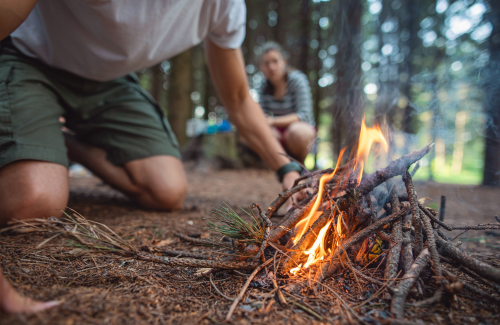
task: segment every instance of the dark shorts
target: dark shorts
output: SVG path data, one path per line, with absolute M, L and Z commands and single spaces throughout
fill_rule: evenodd
M 38 160 L 57 163 L 68 167 L 67 153 L 61 128 L 63 124 L 58 120 L 62 115 L 66 121 L 65 126 L 74 132 L 78 139 L 88 144 L 105 150 L 109 161 L 116 165 L 121 165 L 133 160 L 159 155 L 168 155 L 180 158 L 178 143 L 161 109 L 147 92 L 141 88 L 135 75 L 130 75 L 107 82 L 92 81 L 46 65 L 19 52 L 8 39 L 0 42 L 0 167 L 18 160 Z

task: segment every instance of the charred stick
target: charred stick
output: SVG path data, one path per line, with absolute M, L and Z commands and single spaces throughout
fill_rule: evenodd
M 372 191 L 376 187 L 391 178 L 403 174 L 407 171 L 408 167 L 414 163 L 419 160 L 429 152 L 433 144 L 430 144 L 425 147 L 419 150 L 403 156 L 400 158 L 393 161 L 386 167 L 377 171 L 374 173 L 363 178 L 359 186 L 356 187 L 356 192 L 360 194 L 361 196 Z
M 270 230 L 272 226 L 272 222 L 270 220 L 263 212 L 259 204 L 255 203 L 254 202 L 250 209 L 256 208 L 258 209 L 260 217 L 263 219 L 266 224 L 264 234 L 259 251 L 257 253 L 253 259 L 258 261 L 261 256 L 264 252 L 265 249 L 267 245 L 267 242 L 269 238 L 270 234 Z
M 294 184 L 294 186 L 290 189 L 284 192 L 279 194 L 277 198 L 272 202 L 267 211 L 266 214 L 268 218 L 271 218 L 274 214 L 291 196 L 300 191 L 308 187 L 308 184 L 304 183 L 299 185 Z M 309 175 L 304 175 L 307 176 Z
M 170 257 L 158 256 L 146 253 L 141 252 L 136 255 L 137 259 L 153 262 L 164 264 L 170 266 L 188 267 L 201 268 L 208 268 L 231 269 L 251 269 L 258 265 L 257 263 L 247 262 L 223 261 L 205 260 L 201 260 L 189 258 L 182 258 Z
M 415 254 L 418 255 L 423 247 L 423 240 L 422 227 L 420 217 L 418 202 L 416 194 L 411 177 L 407 169 L 403 174 L 403 180 L 405 184 L 407 191 L 411 208 L 413 225 L 415 230 L 415 246 L 414 244 Z
M 230 320 L 233 313 L 238 304 L 242 299 L 249 285 L 256 274 L 266 266 L 272 262 L 274 258 L 270 258 L 265 262 L 258 266 L 250 275 L 241 290 L 239 294 L 234 300 L 226 317 L 226 321 Z
M 446 196 L 441 196 L 440 205 L 439 215 L 439 219 L 442 223 L 444 221 L 446 205 Z M 439 227 L 440 226 L 436 227 L 439 228 Z
M 496 229 L 500 229 L 500 224 L 482 224 L 474 226 L 450 226 L 441 221 L 437 218 L 433 214 L 431 209 L 425 207 L 421 204 L 420 203 L 418 204 L 420 208 L 432 221 L 438 224 L 444 228 L 449 231 L 458 230 L 481 230 Z
M 370 210 L 370 213 L 372 221 L 371 221 L 372 223 L 376 221 L 376 215 L 377 215 L 375 210 L 373 206 L 373 201 L 372 203 L 371 197 L 369 193 L 368 193 L 364 196 Z
M 390 248 L 388 253 L 385 272 L 384 277 L 386 279 L 391 279 L 395 277 L 397 273 L 399 264 L 400 256 L 402 245 L 402 220 L 396 220 L 393 224 L 391 238 L 392 248 Z M 400 204 L 397 195 L 397 190 L 394 184 L 391 191 L 391 205 L 393 212 L 397 213 L 401 209 L 399 208 Z
M 381 228 L 387 224 L 395 221 L 399 219 L 408 212 L 408 207 L 404 207 L 398 212 L 384 218 L 364 228 L 364 229 L 353 235 L 345 242 L 343 243 L 343 247 L 338 247 L 336 251 L 329 257 L 324 260 L 333 261 L 339 257 L 344 251 L 345 248 L 346 252 L 351 246 L 360 240 L 362 240 L 367 236 Z M 327 262 L 322 265 L 320 281 L 325 280 L 327 272 L 330 266 L 330 262 Z
M 500 270 L 490 265 L 476 259 L 472 257 L 458 248 L 453 245 L 453 243 L 444 240 L 437 236 L 435 236 L 436 242 L 439 253 L 457 262 L 457 263 L 470 269 L 476 273 L 480 276 L 486 279 L 494 282 L 500 285 Z
M 419 277 L 422 271 L 428 263 L 430 258 L 430 254 L 428 248 L 424 248 L 417 257 L 415 261 L 408 272 L 404 275 L 398 286 L 394 291 L 394 292 L 391 304 L 391 313 L 395 315 L 397 319 L 398 318 L 404 318 L 404 309 L 406 298 L 411 288 Z

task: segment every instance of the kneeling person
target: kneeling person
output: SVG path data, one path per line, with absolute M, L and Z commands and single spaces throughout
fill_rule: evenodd
M 281 143 L 288 153 L 293 157 L 303 163 L 310 150 L 316 135 L 315 125 L 312 112 L 312 107 L 311 90 L 306 75 L 300 71 L 289 69 L 281 46 L 273 42 L 269 42 L 263 45 L 263 53 L 259 61 L 259 66 L 266 79 L 261 88 L 259 96 L 259 102 L 264 111 L 268 116 L 268 123 L 272 128 L 274 135 Z
M 132 1 L 110 0 L 106 2 L 29 0 L 8 1 L 0 0 L 0 144 L 0 227 L 11 218 L 25 219 L 61 215 L 56 210 L 66 206 L 69 192 L 68 158 L 82 164 L 113 187 L 121 191 L 146 208 L 166 210 L 180 207 L 187 192 L 187 183 L 176 139 L 158 105 L 139 85 L 133 72 L 159 63 L 205 40 L 205 52 L 211 76 L 230 118 L 250 145 L 272 169 L 279 172 L 285 188 L 289 188 L 300 174 L 287 158 L 280 155 L 281 146 L 274 138 L 259 105 L 250 97 L 240 45 L 244 39 L 246 7 L 243 0 L 155 1 Z M 73 131 L 73 135 L 62 135 L 59 116 L 64 116 L 68 128 Z

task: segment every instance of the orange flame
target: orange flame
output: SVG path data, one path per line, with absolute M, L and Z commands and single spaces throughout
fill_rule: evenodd
M 365 118 L 363 118 L 356 156 L 356 161 L 352 171 L 357 173 L 357 184 L 360 184 L 364 167 L 370 153 L 372 145 L 375 143 L 381 144 L 385 152 L 388 152 L 388 144 L 378 124 L 375 124 L 373 128 L 368 128 L 365 123 Z M 323 213 L 317 209 L 321 206 L 325 184 L 333 178 L 337 171 L 346 148 L 342 148 L 334 170 L 331 174 L 324 174 L 320 179 L 318 190 L 318 194 L 313 206 L 307 216 L 296 225 L 295 230 L 296 236 L 292 239 L 295 245 L 302 237 L 307 230 L 318 218 Z M 341 215 L 338 215 L 337 224 L 333 224 L 333 220 L 327 223 L 320 231 L 315 241 L 311 247 L 304 252 L 308 257 L 307 262 L 291 269 L 290 272 L 295 275 L 302 269 L 305 269 L 323 259 L 327 254 L 325 247 L 325 241 L 328 229 L 332 224 L 336 229 L 338 235 L 342 238 L 342 225 L 343 221 Z M 335 245 L 339 245 L 338 240 Z
M 386 140 L 377 122 L 373 128 L 367 128 L 365 122 L 365 118 L 363 118 L 360 133 L 356 158 L 356 162 L 355 166 L 353 170 L 355 171 L 359 169 L 357 180 L 357 185 L 360 184 L 365 163 L 368 158 L 372 146 L 374 142 L 381 144 L 385 152 L 387 153 L 389 148 Z
M 317 198 L 307 217 L 300 222 L 296 225 L 295 230 L 296 235 L 293 240 L 293 243 L 296 244 L 308 229 L 310 225 L 312 225 L 322 213 L 317 211 L 321 203 L 321 199 L 323 195 L 325 183 L 331 180 L 336 173 L 340 163 L 342 157 L 345 150 L 345 148 L 341 150 L 336 166 L 334 170 L 331 174 L 327 174 L 323 175 L 320 179 Z

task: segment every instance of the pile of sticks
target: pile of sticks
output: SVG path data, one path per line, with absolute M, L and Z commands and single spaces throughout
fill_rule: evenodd
M 293 229 L 309 212 L 317 196 L 318 176 L 325 173 L 331 173 L 332 169 L 320 171 L 301 177 L 291 189 L 281 194 L 272 203 L 265 213 L 254 203 L 266 227 L 260 246 L 254 245 L 237 245 L 243 255 L 214 264 L 209 272 L 214 272 L 218 269 L 227 269 L 227 260 L 238 261 L 243 268 L 255 268 L 225 318 L 229 320 L 234 310 L 254 276 L 276 258 L 263 259 L 263 263 L 256 265 L 262 257 L 265 247 L 272 247 L 275 252 L 284 256 L 280 259 L 284 276 L 290 276 L 289 270 L 305 259 L 303 252 L 316 240 L 320 229 L 333 219 L 342 216 L 343 229 L 348 233 L 343 235 L 337 248 L 316 267 L 316 275 L 312 282 L 315 287 L 319 286 L 324 280 L 346 268 L 350 269 L 359 285 L 359 280 L 379 286 L 391 300 L 390 311 L 395 318 L 403 318 L 407 299 L 413 287 L 417 297 L 424 297 L 424 288 L 434 288 L 434 293 L 431 297 L 415 302 L 413 306 L 425 306 L 441 301 L 445 295 L 452 296 L 459 293 L 464 288 L 492 302 L 500 303 L 500 298 L 484 291 L 475 286 L 462 281 L 456 275 L 442 268 L 442 262 L 448 262 L 453 266 L 458 266 L 500 293 L 500 270 L 474 258 L 458 248 L 461 243 L 450 240 L 439 230 L 440 226 L 447 230 L 473 230 L 500 229 L 500 223 L 471 226 L 450 226 L 443 222 L 445 200 L 442 198 L 440 215 L 434 210 L 425 206 L 418 199 L 409 170 L 410 166 L 416 163 L 413 174 L 418 170 L 418 161 L 430 151 L 432 144 L 408 154 L 392 162 L 386 167 L 364 177 L 358 186 L 350 187 L 342 172 L 350 167 L 352 163 L 338 168 L 337 175 L 325 187 L 322 213 L 295 245 L 290 241 L 286 244 L 279 240 L 289 233 L 293 233 Z M 377 259 L 376 264 L 385 264 L 384 280 L 376 279 L 359 270 L 349 256 L 360 250 L 360 244 L 370 236 L 376 236 L 388 244 L 388 248 Z M 313 188 L 313 193 L 289 211 L 277 226 L 272 225 L 270 220 L 284 203 L 294 194 L 307 188 Z M 381 205 L 374 205 L 372 191 L 385 187 L 388 196 Z M 329 194 L 332 188 L 338 187 L 344 182 L 342 195 L 332 198 Z M 209 244 L 209 242 L 178 234 L 180 238 L 199 244 Z M 395 176 L 402 176 L 401 187 L 395 181 Z M 423 276 L 431 268 L 434 277 Z M 403 183 L 407 194 L 399 195 Z M 377 210 L 385 210 L 381 217 Z M 368 214 L 363 208 L 363 204 L 368 207 Z M 331 227 L 331 233 L 336 232 L 335 227 Z M 334 218 L 334 210 L 339 211 Z M 228 244 L 228 249 L 234 247 Z M 309 281 L 304 275 L 304 281 Z
M 280 269 L 282 278 L 296 278 L 307 283 L 315 293 L 320 286 L 331 292 L 346 310 L 347 315 L 363 322 L 362 318 L 345 301 L 339 292 L 325 285 L 324 280 L 347 269 L 354 277 L 358 286 L 362 290 L 362 283 L 369 283 L 378 287 L 376 295 L 386 297 L 391 300 L 390 311 L 395 319 L 403 319 L 409 296 L 419 299 L 413 306 L 424 306 L 439 302 L 445 297 L 452 297 L 465 289 L 496 304 L 500 303 L 500 298 L 462 280 L 455 274 L 443 268 L 442 263 L 446 262 L 500 293 L 500 270 L 474 258 L 459 248 L 460 243 L 449 239 L 438 229 L 455 230 L 473 230 L 500 229 L 500 223 L 458 227 L 450 226 L 443 222 L 445 200 L 442 200 L 440 213 L 426 206 L 418 199 L 409 169 L 414 164 L 413 175 L 418 168 L 418 161 L 430 151 L 430 145 L 390 162 L 387 167 L 365 176 L 357 186 L 343 172 L 352 169 L 352 162 L 337 168 L 337 173 L 324 187 L 325 191 L 319 191 L 319 175 L 331 173 L 332 169 L 317 171 L 301 177 L 292 188 L 280 194 L 264 212 L 257 203 L 252 205 L 262 220 L 258 225 L 262 229 L 258 242 L 232 238 L 218 241 L 194 238 L 176 232 L 177 237 L 194 244 L 227 248 L 227 253 L 214 252 L 208 255 L 154 247 L 135 248 L 104 225 L 89 221 L 76 213 L 63 219 L 36 220 L 32 222 L 16 222 L 0 232 L 44 232 L 53 234 L 39 246 L 58 236 L 65 236 L 92 250 L 101 250 L 135 258 L 139 260 L 172 266 L 198 268 L 198 277 L 210 275 L 219 271 L 244 269 L 253 270 L 236 298 L 226 297 L 214 286 L 217 292 L 233 302 L 225 319 L 230 320 L 238 304 L 243 298 L 251 282 L 258 273 L 272 263 L 275 269 L 273 283 L 279 301 L 286 301 L 276 280 L 276 270 Z M 330 227 L 324 243 L 331 248 L 328 256 L 308 270 L 309 277 L 300 272 L 294 277 L 290 272 L 291 268 L 300 265 L 306 258 L 304 251 L 314 243 L 320 231 L 329 222 L 341 224 L 342 236 L 336 226 Z M 295 245 L 289 238 L 294 235 L 294 227 L 308 215 L 319 194 L 322 192 L 320 214 Z M 297 202 L 276 225 L 271 222 L 280 207 L 296 193 L 306 189 L 311 191 L 303 201 Z M 370 239 L 384 242 L 386 248 L 375 258 L 364 262 L 364 268 L 359 268 L 360 258 L 363 252 L 369 255 L 371 247 L 366 246 Z M 383 279 L 376 278 L 366 270 L 371 265 L 385 266 Z M 315 317 L 321 316 L 297 302 L 300 307 Z M 403 181 L 396 182 L 396 176 L 401 176 Z M 433 293 L 424 297 L 430 289 Z M 400 194 L 404 187 L 406 194 Z

